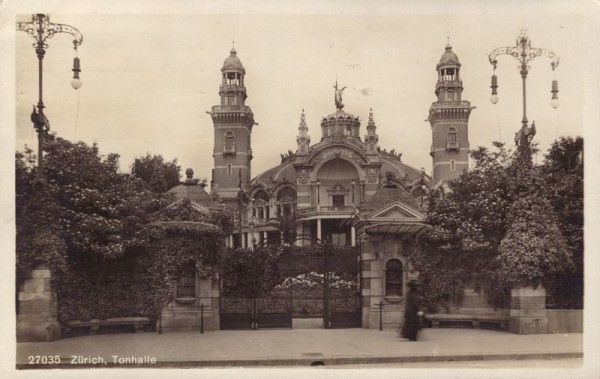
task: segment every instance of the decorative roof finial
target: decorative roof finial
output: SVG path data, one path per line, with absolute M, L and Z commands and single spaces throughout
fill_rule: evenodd
M 369 119 L 369 121 L 373 121 L 373 112 L 372 108 L 370 108 Z
M 306 110 L 302 109 L 301 118 L 301 122 L 305 122 L 305 111 Z
M 187 168 L 185 173 L 186 175 L 186 183 L 192 183 L 194 182 L 193 175 L 194 177 L 194 172 L 191 168 Z

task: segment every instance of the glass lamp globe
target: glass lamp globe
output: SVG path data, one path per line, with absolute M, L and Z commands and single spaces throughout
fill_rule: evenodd
M 498 102 L 498 95 L 496 94 L 492 94 L 490 98 L 490 102 L 493 104 L 497 104 Z
M 82 85 L 81 80 L 77 78 L 73 78 L 71 82 L 71 86 L 76 90 L 80 88 Z
M 556 98 L 551 100 L 551 107 L 555 109 L 557 109 L 559 107 L 560 103 L 558 98 Z

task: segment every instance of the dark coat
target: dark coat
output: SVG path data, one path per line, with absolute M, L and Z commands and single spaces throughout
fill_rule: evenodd
M 404 314 L 404 323 L 401 334 L 403 338 L 407 338 L 411 341 L 416 341 L 420 323 L 418 312 L 420 307 L 419 295 L 415 287 L 409 288 L 409 290 L 407 297 Z

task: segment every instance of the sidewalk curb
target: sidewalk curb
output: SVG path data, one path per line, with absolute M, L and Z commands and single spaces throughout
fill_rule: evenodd
M 550 353 L 503 353 L 448 355 L 378 356 L 329 357 L 325 356 L 321 357 L 301 358 L 258 358 L 211 360 L 187 360 L 160 361 L 154 364 L 145 363 L 141 364 L 130 364 L 126 365 L 109 363 L 103 364 L 71 364 L 67 363 L 34 365 L 25 363 L 17 363 L 15 368 L 20 370 L 37 369 L 58 369 L 73 368 L 77 369 L 94 368 L 180 368 L 239 367 L 310 367 L 312 363 L 317 362 L 321 365 L 331 366 L 340 365 L 363 364 L 405 363 L 426 362 L 476 361 L 509 360 L 529 360 L 583 358 L 583 352 L 552 352 Z M 61 362 L 69 362 L 68 358 L 62 357 Z

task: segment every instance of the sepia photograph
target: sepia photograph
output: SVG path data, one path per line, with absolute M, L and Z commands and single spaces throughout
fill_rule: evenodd
M 0 24 L 2 32 L 2 135 L 7 143 L 2 155 L 4 283 L 2 301 L 6 377 L 55 376 L 75 377 L 197 375 L 271 377 L 390 376 L 404 373 L 410 377 L 598 377 L 599 364 L 594 361 L 598 286 L 594 239 L 598 194 L 595 184 L 598 162 L 598 4 L 591 1 L 510 1 L 501 6 L 486 2 L 398 1 L 180 1 L 116 2 L 5 2 Z

